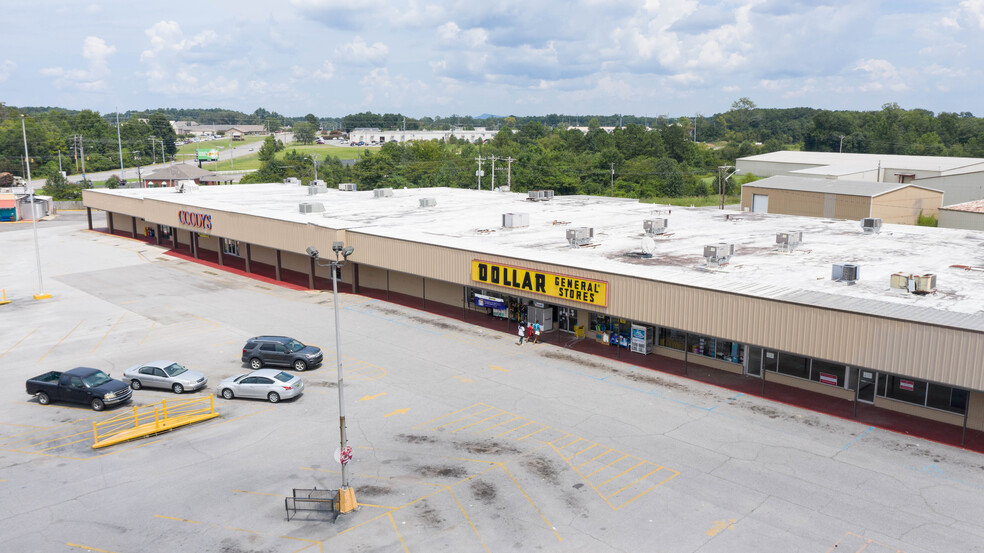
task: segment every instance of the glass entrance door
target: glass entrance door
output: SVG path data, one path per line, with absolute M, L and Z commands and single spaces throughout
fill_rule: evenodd
M 761 377 L 762 365 L 762 348 L 747 346 L 745 358 L 746 362 L 745 370 L 747 376 Z
M 575 308 L 562 307 L 558 307 L 558 329 L 568 332 L 575 332 L 575 327 L 578 325 L 577 320 L 577 309 Z
M 859 379 L 857 396 L 857 400 L 861 402 L 872 404 L 874 401 L 876 386 L 877 372 L 864 369 L 859 369 L 860 374 Z

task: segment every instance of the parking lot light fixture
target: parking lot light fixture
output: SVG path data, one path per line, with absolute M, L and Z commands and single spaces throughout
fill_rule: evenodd
M 24 140 L 27 183 L 27 188 L 30 189 L 30 200 L 32 224 L 34 236 L 36 259 L 38 282 L 38 293 L 33 296 L 35 300 L 50 299 L 51 295 L 44 292 L 42 274 L 42 270 L 37 229 L 37 212 L 35 204 L 35 199 L 34 190 L 31 184 L 30 164 L 31 160 L 28 150 L 26 135 L 25 119 L 25 115 L 21 114 L 23 140 Z
M 353 246 L 346 247 L 343 242 L 337 241 L 332 243 L 332 250 L 335 254 L 335 260 L 330 260 L 325 264 L 321 263 L 318 250 L 312 246 L 307 248 L 307 254 L 314 259 L 318 266 L 330 267 L 333 290 L 336 348 L 337 384 L 339 400 L 339 417 L 341 464 L 342 483 L 338 493 L 338 508 L 340 513 L 347 513 L 359 508 L 354 491 L 349 482 L 347 463 L 348 450 L 344 404 L 343 374 L 340 331 L 340 317 L 337 282 L 338 271 L 347 264 L 347 259 L 354 251 Z

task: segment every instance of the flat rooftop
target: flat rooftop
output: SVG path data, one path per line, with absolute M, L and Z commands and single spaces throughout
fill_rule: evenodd
M 199 187 L 195 192 L 177 193 L 174 188 L 100 190 L 86 192 L 169 201 L 179 205 L 265 217 L 473 251 L 480 257 L 484 254 L 511 257 L 816 306 L 960 328 L 984 331 L 984 232 L 885 224 L 879 234 L 864 234 L 858 222 L 702 208 L 684 208 L 641 203 L 635 200 L 588 196 L 557 196 L 551 201 L 529 202 L 527 194 L 442 188 L 395 189 L 390 198 L 375 198 L 372 191 L 342 192 L 330 188 L 326 194 L 308 195 L 308 187 L 280 184 Z M 928 295 L 914 295 L 889 288 L 890 274 L 937 274 L 937 293 Z M 734 243 L 736 252 L 729 265 L 708 268 L 702 255 L 705 244 Z M 854 263 L 860 265 L 860 280 L 852 285 L 830 280 L 833 263 Z M 595 235 L 590 246 L 571 249 L 565 238 L 567 228 L 592 226 Z M 803 243 L 789 254 L 776 251 L 776 232 L 803 231 Z M 643 220 L 656 217 L 668 218 L 667 233 L 649 240 L 643 229 Z M 529 228 L 502 228 L 503 213 L 529 213 Z M 324 203 L 325 213 L 300 214 L 297 204 L 314 201 Z M 436 206 L 422 209 L 420 198 L 435 198 Z M 652 251 L 652 258 L 633 257 L 632 252 Z

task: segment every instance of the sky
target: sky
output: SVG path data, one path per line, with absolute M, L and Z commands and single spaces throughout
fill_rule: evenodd
M 518 0 L 425 2 L 416 0 L 228 0 L 149 2 L 40 0 L 5 5 L 4 39 L 0 44 L 0 102 L 15 106 L 52 106 L 108 112 L 160 108 L 225 108 L 251 113 L 259 107 L 289 116 L 338 117 L 357 112 L 400 113 L 413 117 L 463 115 L 627 114 L 649 116 L 708 115 L 727 111 L 735 100 L 746 96 L 761 108 L 806 107 L 873 111 L 892 101 L 904 108 L 984 114 L 980 106 L 984 73 L 984 0 L 570 0 L 566 1 Z

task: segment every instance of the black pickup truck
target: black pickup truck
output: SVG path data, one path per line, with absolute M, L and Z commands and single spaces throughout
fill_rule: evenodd
M 96 411 L 101 411 L 107 406 L 124 403 L 131 399 L 132 391 L 128 384 L 111 378 L 105 373 L 94 368 L 78 367 L 65 372 L 52 371 L 30 379 L 26 381 L 26 390 L 29 395 L 36 396 L 40 404 L 46 405 L 55 400 L 88 404 Z

